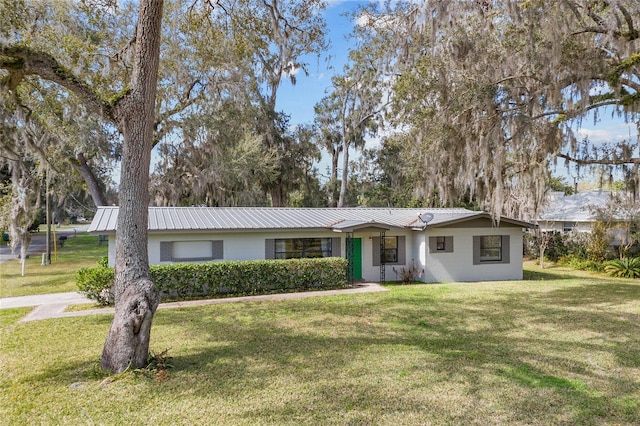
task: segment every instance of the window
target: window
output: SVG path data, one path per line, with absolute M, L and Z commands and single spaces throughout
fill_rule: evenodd
M 388 263 L 398 263 L 398 237 L 384 237 L 384 249 L 381 253 L 381 262 Z
M 483 264 L 510 263 L 510 239 L 508 235 L 487 235 L 483 236 L 473 236 L 473 261 L 474 265 Z
M 191 262 L 217 260 L 223 259 L 223 240 L 218 240 L 214 241 L 210 240 L 204 240 L 200 241 L 168 241 L 160 242 L 160 261 L 177 262 Z
M 275 245 L 274 250 L 275 259 L 308 258 L 313 258 L 332 257 L 332 238 L 291 238 L 289 239 L 275 239 L 274 244 Z
M 404 265 L 406 262 L 406 236 L 394 236 L 392 237 L 385 237 L 384 244 L 384 251 L 382 251 L 382 245 L 379 237 L 374 237 L 371 239 L 372 243 L 372 262 L 373 266 L 380 266 L 381 262 L 388 264 Z
M 430 253 L 453 253 L 453 236 L 435 236 L 433 237 L 429 237 L 429 249 Z
M 480 262 L 495 261 L 502 261 L 502 236 L 480 236 Z
M 271 239 L 265 239 L 265 259 L 281 259 L 300 258 L 341 256 L 341 237 L 334 237 L 332 238 L 293 238 Z
M 573 222 L 563 222 L 563 232 L 570 232 L 575 228 L 576 224 Z

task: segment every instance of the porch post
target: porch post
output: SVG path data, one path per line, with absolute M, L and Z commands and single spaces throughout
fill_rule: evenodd
M 347 234 L 346 243 L 346 257 L 348 261 L 347 279 L 349 284 L 352 285 L 354 284 L 354 246 L 353 233 L 351 232 Z
M 380 232 L 380 283 L 383 284 L 386 282 L 386 274 L 385 261 L 386 263 L 385 254 L 385 232 L 384 230 Z

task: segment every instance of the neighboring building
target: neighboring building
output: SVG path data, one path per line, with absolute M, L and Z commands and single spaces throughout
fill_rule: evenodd
M 624 201 L 624 194 L 616 191 L 605 191 L 589 190 L 566 196 L 563 192 L 553 192 L 548 195 L 546 207 L 539 216 L 537 222 L 540 232 L 569 232 L 573 231 L 582 232 L 590 232 L 597 218 L 593 208 L 602 208 L 611 202 L 612 198 L 619 194 Z M 620 245 L 629 240 L 630 236 L 626 235 L 631 231 L 627 225 L 629 217 L 618 216 L 613 218 L 612 227 L 609 231 L 611 249 L 615 249 Z
M 503 217 L 496 227 L 489 214 L 461 209 L 330 208 L 269 208 L 257 207 L 217 208 L 195 207 L 150 207 L 149 212 L 148 239 L 149 259 L 151 264 L 229 260 L 280 259 L 299 257 L 319 257 L 338 256 L 350 259 L 350 274 L 354 280 L 381 281 L 399 279 L 393 271 L 414 266 L 418 271 L 423 271 L 417 279 L 428 282 L 501 280 L 522 279 L 523 229 L 536 225 Z M 118 207 L 99 207 L 89 229 L 94 234 L 109 235 L 109 264 L 113 266 L 115 257 L 115 237 Z
M 601 191 L 589 190 L 570 195 L 566 195 L 560 191 L 550 192 L 547 196 L 546 201 L 546 205 L 539 216 L 537 223 L 540 231 L 545 232 L 553 231 L 564 232 L 576 231 L 583 232 L 590 232 L 592 227 L 596 220 L 596 216 L 590 211 L 594 207 L 603 207 L 610 201 L 612 196 L 616 192 L 610 191 Z

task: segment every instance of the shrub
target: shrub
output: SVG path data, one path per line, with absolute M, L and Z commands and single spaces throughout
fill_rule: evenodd
M 411 264 L 408 268 L 403 267 L 398 270 L 394 267 L 392 269 L 396 275 L 400 278 L 404 284 L 409 284 L 413 282 L 424 274 L 424 269 L 420 269 L 416 267 L 413 258 Z
M 304 259 L 237 261 L 151 265 L 150 270 L 152 278 L 163 298 L 179 300 L 214 297 L 264 294 L 346 287 L 347 260 L 342 258 L 323 258 L 321 259 Z M 101 304 L 112 303 L 112 290 L 114 275 L 113 268 L 99 267 L 83 268 L 77 273 L 77 285 L 82 293 Z
M 589 233 L 585 232 L 580 232 L 575 230 L 565 234 L 565 243 L 567 254 L 567 256 L 574 256 L 583 259 L 587 259 L 588 253 L 587 247 L 591 237 Z
M 546 250 L 545 251 L 545 256 L 552 261 L 556 262 L 563 256 L 568 255 L 568 249 L 566 243 L 567 238 L 566 235 L 559 232 L 552 232 L 549 237 L 549 242 Z
M 76 283 L 80 292 L 90 299 L 94 300 L 101 305 L 106 306 L 114 303 L 114 294 L 113 290 L 114 280 L 114 269 L 103 266 L 79 269 L 76 276 Z
M 601 221 L 596 221 L 592 227 L 592 231 L 589 235 L 590 237 L 587 246 L 587 256 L 590 260 L 603 262 L 611 255 L 609 248 L 609 239 L 606 225 Z
M 540 252 L 540 245 L 545 244 L 544 255 L 545 259 L 563 264 L 577 269 L 597 271 L 603 271 L 603 261 L 610 257 L 612 253 L 608 245 L 608 241 L 600 228 L 596 226 L 593 233 L 573 231 L 564 233 L 556 231 L 543 232 L 538 236 L 531 234 L 525 234 L 524 243 L 524 254 L 531 259 L 538 259 Z
M 640 277 L 640 258 L 625 258 L 619 259 L 612 260 L 606 263 L 604 268 L 607 273 L 612 276 L 618 277 L 629 278 L 635 278 Z
M 591 260 L 575 255 L 570 255 L 560 259 L 559 263 L 565 266 L 567 266 L 573 269 L 590 271 L 597 272 L 604 272 L 604 265 L 602 262 Z
M 531 259 L 538 259 L 540 254 L 540 246 L 544 245 L 544 255 L 545 259 L 556 262 L 562 257 L 580 252 L 586 243 L 586 240 L 580 238 L 580 234 L 575 232 L 563 233 L 556 231 L 550 231 L 546 232 L 541 232 L 540 235 L 529 234 L 525 234 L 524 241 L 524 255 Z

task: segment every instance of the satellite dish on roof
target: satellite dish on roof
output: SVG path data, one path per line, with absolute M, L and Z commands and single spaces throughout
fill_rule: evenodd
M 426 213 L 422 214 L 418 214 L 418 216 L 422 222 L 426 224 L 433 220 L 434 216 L 432 213 Z

